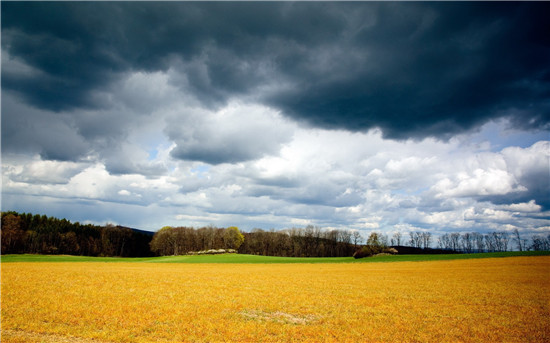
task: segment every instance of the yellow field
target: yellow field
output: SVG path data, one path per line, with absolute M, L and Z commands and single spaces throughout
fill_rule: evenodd
M 120 263 L 2 263 L 2 342 L 213 342 L 224 341 L 247 342 L 303 341 L 372 342 L 550 342 L 550 257 L 517 257 L 474 260 L 348 264 L 172 264 Z

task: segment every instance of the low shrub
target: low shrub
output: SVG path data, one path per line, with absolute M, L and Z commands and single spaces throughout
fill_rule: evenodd
M 390 256 L 393 254 L 382 252 L 384 253 L 379 253 L 372 256 L 374 257 L 379 257 L 386 256 Z
M 367 257 L 371 257 L 371 256 L 384 254 L 389 255 L 397 254 L 399 252 L 395 249 L 382 246 L 368 245 L 362 247 L 353 254 L 353 257 L 356 259 Z
M 188 252 L 187 255 L 208 255 L 223 254 L 232 253 L 236 253 L 238 252 L 234 249 L 211 249 L 207 250 L 204 250 L 196 252 L 192 251 Z

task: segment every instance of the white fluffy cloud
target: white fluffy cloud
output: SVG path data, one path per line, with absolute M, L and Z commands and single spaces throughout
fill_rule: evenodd
M 446 178 L 438 182 L 432 189 L 437 192 L 436 197 L 440 198 L 459 197 L 469 197 L 493 195 L 504 195 L 509 193 L 526 191 L 526 188 L 518 184 L 513 175 L 509 174 L 506 170 L 494 169 L 484 170 L 479 168 L 470 173 L 466 172 L 461 172 L 456 175 L 453 180 Z
M 211 164 L 234 163 L 258 159 L 265 155 L 277 154 L 282 145 L 290 140 L 293 134 L 293 127 L 275 111 L 264 106 L 235 103 L 231 103 L 216 111 L 193 108 L 186 108 L 176 112 L 168 118 L 169 125 L 165 130 L 169 138 L 176 143 L 176 147 L 172 150 L 171 154 L 174 158 L 183 160 L 200 161 Z

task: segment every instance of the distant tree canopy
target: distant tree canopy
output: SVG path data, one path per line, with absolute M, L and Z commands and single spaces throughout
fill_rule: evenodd
M 186 227 L 164 227 L 156 233 L 151 242 L 151 251 L 161 255 L 177 255 L 197 251 L 225 248 L 234 249 L 243 254 L 254 254 L 272 256 L 318 257 L 351 256 L 356 248 L 351 242 L 352 238 L 351 232 L 340 230 L 323 230 L 319 227 L 309 226 L 305 228 L 276 231 L 265 231 L 261 229 L 254 229 L 250 232 L 241 233 L 237 227 L 232 226 L 225 229 L 210 227 L 197 229 Z
M 1 254 L 21 253 L 42 254 L 63 254 L 93 256 L 117 256 L 126 257 L 149 256 L 153 255 L 148 245 L 153 235 L 124 227 L 111 225 L 99 226 L 89 224 L 83 225 L 77 222 L 73 223 L 65 219 L 59 219 L 42 215 L 34 215 L 29 213 L 1 212 Z
M 241 246 L 244 241 L 244 237 L 237 227 L 233 226 L 226 229 L 225 228 L 224 237 L 224 242 L 225 248 L 233 249 L 237 250 Z
M 352 244 L 352 233 L 347 230 L 324 230 L 319 227 L 310 225 L 304 228 L 295 228 L 277 231 L 273 230 L 267 231 L 260 229 L 254 229 L 249 233 L 244 233 L 244 242 L 239 249 L 239 253 L 253 254 L 271 256 L 298 257 L 336 257 L 351 256 L 356 249 L 356 245 L 359 239 L 355 237 L 355 244 Z
M 180 255 L 199 251 L 224 248 L 237 250 L 245 240 L 243 235 L 238 228 L 233 226 L 226 229 L 210 226 L 197 229 L 188 227 L 174 227 L 166 226 L 156 232 L 150 244 L 151 250 L 160 255 Z
M 388 244 L 384 241 L 386 241 L 385 236 L 382 235 L 377 233 L 378 232 L 372 232 L 369 236 L 367 240 L 367 245 L 378 247 L 386 246 Z

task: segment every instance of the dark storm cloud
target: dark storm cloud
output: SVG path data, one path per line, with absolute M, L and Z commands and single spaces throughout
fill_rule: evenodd
M 56 111 L 82 107 L 99 108 L 109 104 L 94 97 L 95 92 L 107 89 L 124 71 L 165 71 L 171 68 L 179 75 L 172 78 L 185 94 L 190 93 L 209 108 L 224 105 L 231 97 L 249 97 L 278 109 L 285 115 L 317 127 L 363 131 L 379 127 L 388 138 L 447 137 L 476 127 L 496 117 L 511 117 L 514 123 L 527 129 L 547 129 L 550 121 L 550 46 L 548 18 L 550 6 L 546 3 L 372 3 L 202 3 L 86 2 L 82 3 L 2 2 L 2 48 L 10 57 L 21 61 L 33 69 L 28 74 L 2 73 L 3 88 L 19 93 L 34 106 Z M 193 150 L 179 154 L 186 158 Z
M 359 30 L 350 40 L 349 44 L 340 43 L 340 47 L 360 56 L 356 59 L 350 57 L 332 61 L 334 65 L 347 64 L 347 74 L 337 70 L 334 74 L 329 70 L 311 75 L 301 73 L 305 91 L 280 92 L 273 97 L 272 102 L 292 115 L 318 126 L 359 130 L 380 127 L 386 137 L 395 138 L 444 136 L 469 129 L 499 115 L 509 114 L 520 118 L 521 126 L 547 127 L 550 116 L 549 50 L 550 40 L 543 34 L 550 29 L 543 14 L 548 14 L 548 4 L 529 6 L 482 4 L 427 4 L 419 5 L 403 3 L 383 5 L 373 9 L 377 20 L 371 25 Z
M 2 131 L 1 138 L 3 151 L 27 154 L 39 154 L 43 159 L 50 160 L 70 161 L 79 159 L 91 151 L 91 146 L 84 138 L 77 133 L 70 116 L 62 115 L 25 106 L 15 102 L 13 98 L 2 95 Z

